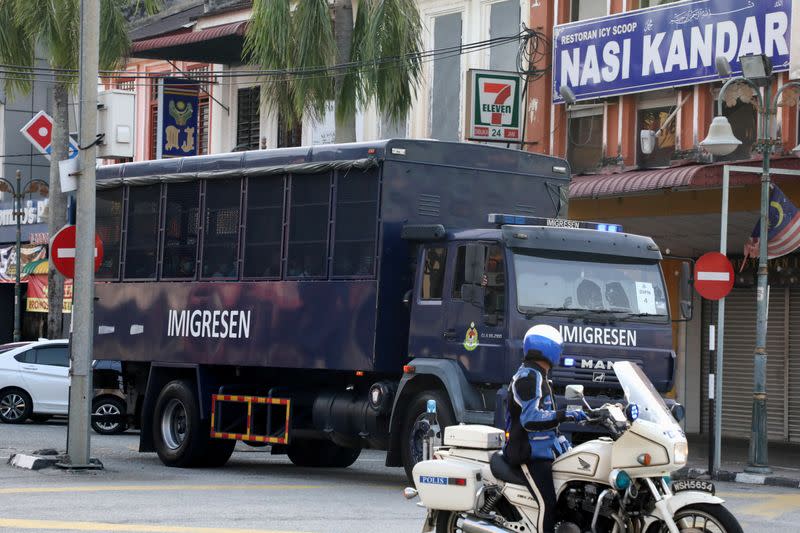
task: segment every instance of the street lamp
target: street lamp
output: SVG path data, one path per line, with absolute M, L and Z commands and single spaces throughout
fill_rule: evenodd
M 755 146 L 763 155 L 761 186 L 759 252 L 759 261 L 757 291 L 757 334 L 754 355 L 754 382 L 752 416 L 752 427 L 747 472 L 770 473 L 767 454 L 766 365 L 767 354 L 766 349 L 767 317 L 768 306 L 767 297 L 768 271 L 767 267 L 770 181 L 770 157 L 772 149 L 781 142 L 770 137 L 771 117 L 776 114 L 779 99 L 784 90 L 791 86 L 800 90 L 800 82 L 787 82 L 771 99 L 772 69 L 769 58 L 764 55 L 746 55 L 739 58 L 744 76 L 728 80 L 721 89 L 718 98 L 718 117 L 714 118 L 707 137 L 699 144 L 714 155 L 726 155 L 732 153 L 742 142 L 734 136 L 727 118 L 723 117 L 723 97 L 726 90 L 734 83 L 745 83 L 753 89 L 758 99 L 758 110 L 761 134 Z M 720 67 L 718 60 L 718 73 L 726 74 L 725 64 Z M 800 144 L 792 150 L 800 153 Z M 763 86 L 763 96 L 759 90 Z M 727 73 L 731 72 L 728 65 Z
M 38 193 L 43 196 L 47 195 L 49 188 L 48 183 L 40 179 L 30 179 L 23 190 L 21 182 L 21 173 L 18 169 L 16 172 L 16 185 L 4 178 L 0 177 L 0 191 L 11 193 L 13 201 L 13 216 L 16 222 L 16 267 L 15 290 L 14 325 L 13 338 L 14 342 L 21 341 L 21 292 L 20 277 L 22 265 L 21 264 L 21 226 L 23 213 L 22 208 L 22 200 L 26 194 Z

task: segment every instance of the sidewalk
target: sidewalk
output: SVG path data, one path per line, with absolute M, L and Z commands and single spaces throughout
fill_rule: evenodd
M 722 454 L 720 470 L 716 479 L 726 481 L 787 487 L 800 488 L 800 445 L 775 442 L 770 442 L 768 449 L 768 460 L 772 473 L 768 475 L 746 473 L 744 470 L 747 464 L 749 449 L 749 441 L 744 439 L 724 438 L 722 442 Z M 708 435 L 687 435 L 689 442 L 689 462 L 687 467 L 677 472 L 674 477 L 703 478 L 708 479 Z

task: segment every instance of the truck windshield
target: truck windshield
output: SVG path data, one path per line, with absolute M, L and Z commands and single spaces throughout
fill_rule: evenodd
M 518 310 L 522 312 L 536 314 L 555 313 L 571 315 L 608 314 L 618 319 L 627 319 L 635 317 L 666 320 L 668 314 L 666 294 L 659 266 L 654 263 L 605 262 L 596 260 L 571 260 L 533 254 L 526 250 L 514 250 Z

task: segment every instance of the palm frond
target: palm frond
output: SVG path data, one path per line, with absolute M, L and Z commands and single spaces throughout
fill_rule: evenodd
M 300 115 L 304 112 L 316 119 L 324 115 L 327 101 L 333 99 L 333 84 L 330 78 L 329 66 L 335 62 L 337 49 L 334 37 L 331 13 L 327 0 L 305 0 L 298 3 L 293 19 L 297 43 L 297 52 L 295 67 L 307 71 L 303 75 L 295 77 L 295 111 Z
M 419 55 L 422 49 L 421 22 L 415 0 L 366 0 L 362 6 L 370 10 L 365 22 L 364 34 L 371 37 L 358 42 L 360 49 L 358 53 L 365 63 L 363 71 L 365 96 L 368 100 L 374 99 L 380 111 L 393 120 L 402 120 L 412 105 L 421 76 L 421 63 Z
M 12 96 L 18 93 L 28 93 L 31 89 L 31 79 L 34 73 L 29 67 L 34 66 L 35 58 L 35 42 L 30 40 L 28 34 L 18 22 L 13 0 L 0 0 L 0 62 L 6 65 L 15 65 L 6 67 L 7 71 L 3 81 L 5 91 Z
M 292 20 L 290 0 L 254 0 L 250 19 L 245 36 L 242 58 L 247 63 L 263 69 L 287 70 L 294 67 L 295 45 L 294 29 Z M 292 125 L 297 118 L 294 113 L 293 86 L 286 77 L 280 78 L 272 77 L 262 81 L 261 101 L 262 105 L 267 102 L 286 112 L 286 118 Z
M 100 9 L 100 46 L 99 69 L 112 70 L 120 67 L 130 48 L 130 41 L 127 29 L 127 23 L 122 11 L 121 0 L 101 0 Z

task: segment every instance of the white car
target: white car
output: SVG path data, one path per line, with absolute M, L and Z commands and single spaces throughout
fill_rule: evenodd
M 41 340 L 36 342 L 13 343 L 0 346 L 0 422 L 9 423 L 24 423 L 28 418 L 45 419 L 52 415 L 64 415 L 68 414 L 69 369 L 68 340 Z

